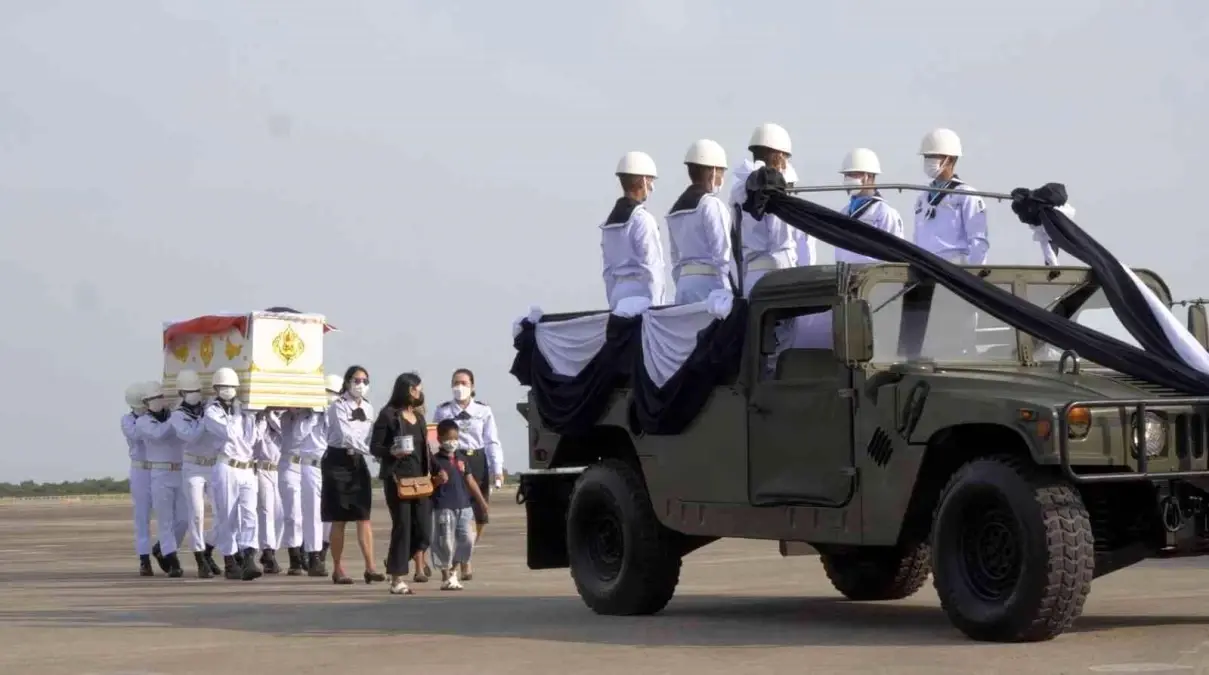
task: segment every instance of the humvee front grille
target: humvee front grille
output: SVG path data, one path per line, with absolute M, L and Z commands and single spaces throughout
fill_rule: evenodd
M 1181 459 L 1191 458 L 1199 459 L 1204 456 L 1209 441 L 1206 437 L 1207 427 L 1203 416 L 1194 414 L 1178 414 L 1174 420 L 1174 444 L 1176 456 Z
M 890 437 L 880 428 L 876 428 L 867 447 L 867 452 L 871 459 L 880 467 L 884 467 L 889 461 L 893 452 L 893 446 Z
M 1087 372 L 1130 386 L 1140 389 L 1151 395 L 1161 398 L 1176 398 L 1185 396 L 1186 395 L 1173 389 L 1155 384 L 1142 379 L 1136 378 L 1114 371 L 1113 370 L 1090 370 Z

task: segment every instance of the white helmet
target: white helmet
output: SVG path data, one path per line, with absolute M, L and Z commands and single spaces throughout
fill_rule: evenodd
M 239 378 L 235 371 L 231 368 L 227 367 L 223 367 L 215 371 L 212 384 L 215 387 L 225 386 L 230 387 L 239 387 Z
M 692 164 L 725 169 L 728 165 L 725 151 L 719 143 L 709 139 L 702 139 L 694 142 L 687 151 L 684 162 L 686 164 Z
M 343 379 L 341 376 L 334 374 L 330 374 L 325 377 L 325 390 L 329 392 L 339 394 L 343 386 Z
M 177 389 L 181 392 L 197 392 L 201 390 L 201 380 L 196 371 L 190 370 L 181 370 L 177 376 Z
M 782 174 L 784 179 L 787 184 L 795 184 L 798 180 L 798 175 L 792 165 L 792 164 L 787 163 L 784 171 Z
M 748 149 L 750 150 L 756 147 L 762 147 L 781 152 L 787 155 L 792 155 L 792 146 L 790 137 L 787 131 L 779 125 L 772 123 L 765 123 L 756 128 L 750 138 Z
M 1074 207 L 1068 202 L 1062 205 L 1055 207 L 1055 209 L 1066 215 L 1067 218 L 1073 219 L 1075 215 L 1076 211 Z
M 925 135 L 922 140 L 919 155 L 936 155 L 956 157 L 962 157 L 961 141 L 955 132 L 946 128 L 938 128 Z
M 657 177 L 657 172 L 655 163 L 651 156 L 646 153 L 638 151 L 632 151 L 626 153 L 618 163 L 615 175 L 628 175 Z
M 879 158 L 872 150 L 865 148 L 858 148 L 849 152 L 844 158 L 841 168 L 840 173 L 844 174 L 849 173 L 881 174 Z
M 157 381 L 149 381 L 143 385 L 141 392 L 141 397 L 143 402 L 159 398 L 163 398 L 164 395 L 161 383 Z
M 140 409 L 144 407 L 143 398 L 143 394 L 145 383 L 137 382 L 127 386 L 125 393 L 125 400 L 128 406 L 134 409 Z

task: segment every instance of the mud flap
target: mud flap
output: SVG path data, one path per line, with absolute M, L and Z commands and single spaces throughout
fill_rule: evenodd
M 569 559 L 567 549 L 567 514 L 572 492 L 583 468 L 557 469 L 520 474 L 520 486 L 517 492 L 517 503 L 526 507 L 526 551 L 528 568 L 533 570 L 569 568 Z

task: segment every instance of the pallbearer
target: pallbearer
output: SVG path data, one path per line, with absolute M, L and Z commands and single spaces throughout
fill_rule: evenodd
M 152 541 L 151 534 L 151 515 L 152 505 L 150 485 L 150 468 L 147 461 L 145 447 L 136 432 L 137 420 L 148 411 L 143 399 L 144 382 L 131 384 L 125 391 L 125 400 L 131 411 L 121 417 L 121 428 L 128 445 L 128 453 L 131 463 L 129 474 L 129 480 L 133 506 L 133 516 L 136 554 L 139 559 L 139 576 L 154 576 L 151 564 Z
M 616 309 L 620 301 L 629 297 L 645 297 L 654 305 L 662 304 L 665 280 L 665 260 L 657 222 L 644 205 L 653 191 L 657 173 L 653 159 L 647 153 L 634 151 L 626 153 L 618 163 L 616 171 L 623 192 L 604 222 L 600 227 L 605 290 L 610 309 Z
M 213 474 L 215 511 L 219 549 L 224 557 L 224 577 L 233 580 L 253 580 L 263 575 L 256 563 L 257 527 L 257 480 L 253 470 L 253 448 L 256 442 L 257 431 L 254 416 L 243 412 L 237 396 L 238 377 L 232 368 L 219 368 L 214 375 L 213 382 L 216 398 L 205 407 L 202 420 L 205 433 L 216 450 L 218 459 Z M 237 563 L 235 554 L 242 551 L 241 561 Z
M 258 504 L 257 508 L 259 540 L 262 553 L 260 561 L 266 574 L 279 574 L 280 568 L 276 559 L 276 550 L 280 548 L 283 528 L 283 511 L 279 488 L 278 469 L 282 454 L 282 409 L 271 408 L 257 414 L 258 440 L 254 448 L 255 471 L 258 483 Z
M 182 485 L 182 445 L 169 421 L 170 414 L 160 383 L 150 383 L 143 393 L 143 400 L 148 409 L 147 413 L 139 417 L 136 426 L 136 435 L 143 441 L 150 470 L 152 505 L 156 515 L 159 552 L 162 556 L 169 576 L 177 578 L 184 574 L 176 551 L 187 531 L 187 504 Z
M 727 170 L 727 158 L 724 150 L 715 140 L 703 139 L 693 143 L 686 154 L 685 163 L 691 184 L 679 197 L 667 215 L 672 271 L 676 286 L 675 304 L 687 304 L 703 301 L 715 290 L 730 289 L 729 275 L 732 256 L 730 231 L 732 219 L 725 202 L 718 197 Z
M 327 577 L 325 555 L 328 548 L 330 525 L 322 522 L 320 504 L 322 485 L 321 459 L 327 448 L 327 412 L 307 409 L 292 409 L 284 416 L 282 422 L 286 444 L 282 456 L 282 467 L 288 461 L 291 467 L 281 472 L 283 509 L 285 513 L 285 539 L 291 558 L 289 575 L 300 575 L 304 569 L 311 577 Z M 326 375 L 325 390 L 329 406 L 340 394 L 344 380 L 338 375 Z M 300 559 L 295 567 L 294 554 Z
M 181 403 L 168 419 L 182 447 L 182 485 L 185 496 L 186 516 L 198 578 L 212 578 L 221 572 L 213 557 L 215 539 L 213 529 L 205 529 L 205 504 L 207 496 L 213 504 L 211 479 L 217 459 L 214 444 L 203 436 L 201 420 L 204 408 L 201 391 L 201 379 L 194 370 L 182 370 L 177 375 L 177 385 Z

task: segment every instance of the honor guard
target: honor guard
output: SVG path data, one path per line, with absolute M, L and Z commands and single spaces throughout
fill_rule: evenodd
M 899 212 L 884 201 L 874 187 L 877 177 L 881 173 L 879 159 L 872 150 L 865 148 L 857 148 L 848 153 L 844 158 L 840 171 L 843 177 L 843 183 L 854 188 L 850 194 L 849 202 L 844 212 L 848 216 L 900 238 L 904 237 L 903 223 Z M 858 263 L 879 262 L 875 259 L 837 248 L 835 252 L 835 262 Z
M 743 296 L 749 297 L 752 286 L 769 271 L 797 266 L 797 243 L 791 227 L 772 214 L 766 214 L 758 221 L 746 212 L 741 212 L 740 226 L 744 275 Z M 753 155 L 736 169 L 730 197 L 730 209 L 740 208 L 746 199 L 746 182 L 751 173 L 764 165 L 785 173 L 792 150 L 790 136 L 784 128 L 776 124 L 766 123 L 756 128 L 751 136 L 748 149 Z
M 919 194 L 915 206 L 914 241 L 918 246 L 956 264 L 981 265 L 985 263 L 989 248 L 985 202 L 981 197 L 957 193 L 927 192 Z M 930 132 L 923 138 L 919 153 L 923 158 L 924 172 L 931 180 L 931 187 L 953 190 L 972 190 L 955 173 L 957 160 L 962 156 L 961 142 L 956 133 L 949 129 L 941 128 Z
M 205 529 L 205 505 L 207 497 L 214 504 L 211 481 L 216 461 L 216 450 L 211 442 L 204 438 L 201 420 L 204 408 L 201 391 L 201 379 L 194 370 L 182 370 L 177 375 L 177 385 L 181 403 L 168 420 L 182 448 L 182 488 L 185 495 L 185 514 L 193 552 L 199 578 L 212 578 L 222 571 L 213 559 L 214 543 L 213 518 L 210 529 Z
M 284 540 L 290 559 L 288 575 L 298 576 L 305 570 L 310 577 L 326 577 L 326 555 L 330 533 L 330 524 L 322 523 L 320 506 L 322 487 L 321 459 L 327 448 L 327 412 L 307 409 L 292 409 L 283 416 L 283 451 L 279 472 L 284 515 Z M 344 380 L 338 375 L 327 375 L 324 380 L 327 406 L 331 405 L 340 394 Z
M 618 163 L 616 173 L 623 191 L 606 220 L 600 227 L 602 240 L 603 278 L 610 309 L 615 309 L 622 299 L 630 297 L 646 297 L 654 306 L 663 303 L 664 271 L 664 255 L 657 222 L 643 204 L 653 191 L 657 173 L 653 159 L 646 152 L 627 152 Z
M 686 304 L 704 301 L 714 290 L 731 289 L 729 275 L 732 256 L 730 231 L 732 220 L 729 208 L 718 196 L 727 170 L 727 158 L 724 150 L 715 140 L 703 139 L 695 142 L 689 148 L 684 161 L 691 184 L 678 198 L 667 216 L 673 280 L 676 285 L 675 304 Z
M 137 420 L 148 412 L 142 396 L 146 383 L 139 382 L 131 385 L 125 390 L 125 401 L 131 411 L 121 417 L 121 429 L 127 442 L 130 461 L 129 481 L 133 505 L 133 517 L 135 536 L 135 548 L 139 561 L 139 576 L 154 576 L 150 561 L 153 548 L 151 536 L 151 518 L 152 504 L 150 482 L 150 468 L 147 461 L 145 448 L 136 431 Z
M 176 578 L 184 575 L 176 550 L 186 534 L 188 525 L 186 496 L 182 486 L 182 445 L 169 422 L 170 413 L 160 383 L 151 383 L 143 393 L 143 400 L 148 409 L 147 413 L 140 416 L 136 424 L 136 435 L 143 441 L 150 470 L 152 505 L 156 517 L 159 552 L 163 557 L 169 576 Z
M 816 263 L 816 240 L 801 230 L 790 226 L 791 234 L 795 243 L 797 266 L 812 265 Z M 795 169 L 792 164 L 787 162 L 785 169 L 782 173 L 787 187 L 793 187 L 799 179 Z
M 254 580 L 263 574 L 256 564 L 257 524 L 257 480 L 253 470 L 253 448 L 257 441 L 257 431 L 254 416 L 244 413 L 237 397 L 238 377 L 232 368 L 217 369 L 213 378 L 213 386 L 216 396 L 204 409 L 202 421 L 205 434 L 215 449 L 217 458 L 213 475 L 213 493 L 218 547 L 224 558 L 224 577 L 234 580 Z M 236 552 L 242 553 L 241 562 L 236 561 Z
M 261 552 L 260 562 L 265 574 L 280 574 L 280 568 L 275 555 L 281 544 L 284 515 L 280 493 L 278 468 L 281 460 L 283 437 L 282 420 L 283 410 L 272 408 L 257 414 L 258 440 L 254 448 L 255 471 L 258 484 L 258 500 L 257 511 L 259 540 Z

